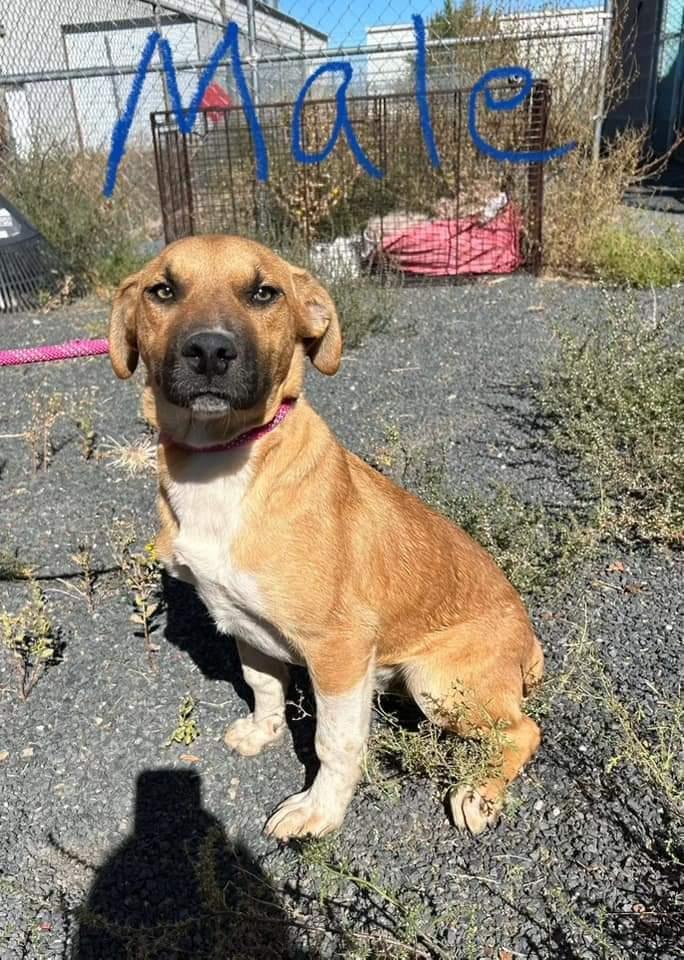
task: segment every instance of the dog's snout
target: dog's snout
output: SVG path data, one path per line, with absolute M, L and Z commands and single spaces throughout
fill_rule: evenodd
M 192 334 L 183 343 L 181 349 L 181 355 L 193 373 L 208 376 L 225 374 L 231 361 L 237 357 L 238 351 L 235 337 L 231 332 L 215 331 L 205 331 Z

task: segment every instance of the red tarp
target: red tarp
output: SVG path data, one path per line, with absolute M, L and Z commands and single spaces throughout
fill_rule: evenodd
M 476 216 L 454 220 L 431 221 L 410 226 L 383 239 L 382 252 L 392 260 L 394 267 L 406 273 L 433 276 L 448 276 L 492 273 L 511 273 L 521 266 L 520 236 L 522 223 L 520 212 L 510 203 L 504 211 L 488 223 L 480 224 Z

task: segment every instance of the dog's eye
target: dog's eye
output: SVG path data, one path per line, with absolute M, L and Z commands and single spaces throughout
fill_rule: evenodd
M 165 283 L 160 283 L 150 288 L 149 292 L 157 299 L 161 301 L 168 301 L 174 299 L 174 293 L 171 287 Z
M 259 305 L 263 305 L 270 304 L 279 297 L 280 291 L 273 287 L 268 285 L 262 284 L 252 293 L 251 298 L 252 302 Z

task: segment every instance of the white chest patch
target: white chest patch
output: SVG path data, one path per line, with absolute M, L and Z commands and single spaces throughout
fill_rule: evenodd
M 278 660 L 293 661 L 292 651 L 278 630 L 267 618 L 257 582 L 251 574 L 235 567 L 232 557 L 232 549 L 240 535 L 243 521 L 243 500 L 252 477 L 252 468 L 247 458 L 232 471 L 221 469 L 231 465 L 224 458 L 234 458 L 234 454 L 193 455 L 182 472 L 168 483 L 168 496 L 180 527 L 174 546 L 174 566 L 170 572 L 192 581 L 208 609 L 219 631 L 237 637 Z

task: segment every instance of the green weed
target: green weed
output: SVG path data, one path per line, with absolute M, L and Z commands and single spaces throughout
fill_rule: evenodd
M 177 725 L 165 745 L 170 746 L 174 743 L 178 743 L 188 746 L 194 742 L 200 735 L 200 731 L 195 712 L 196 710 L 196 702 L 192 696 L 188 695 L 183 698 L 179 708 Z
M 60 662 L 63 645 L 59 637 L 59 633 L 49 614 L 46 597 L 40 587 L 35 581 L 31 581 L 29 587 L 29 599 L 25 606 L 16 614 L 12 615 L 5 610 L 0 611 L 0 635 L 3 644 L 13 658 L 17 672 L 21 699 L 26 700 L 46 670 Z
M 649 235 L 635 226 L 621 225 L 608 225 L 597 231 L 585 255 L 587 268 L 599 279 L 607 283 L 641 288 L 666 287 L 684 282 L 684 234 L 674 227 L 659 235 Z
M 160 625 L 161 605 L 161 567 L 153 543 L 147 543 L 141 552 L 133 549 L 137 541 L 137 535 L 131 524 L 120 523 L 115 528 L 112 540 L 112 547 L 116 561 L 122 572 L 125 583 L 129 590 L 134 609 L 129 618 L 139 629 L 134 632 L 143 639 L 145 652 L 150 666 L 155 667 L 159 646 L 153 641 L 153 635 Z
M 400 776 L 427 778 L 446 794 L 453 787 L 462 783 L 477 785 L 500 775 L 504 749 L 507 743 L 506 732 L 507 724 L 489 717 L 485 708 L 464 696 L 458 695 L 459 705 L 450 708 L 434 703 L 431 709 L 440 723 L 425 719 L 420 722 L 415 730 L 410 729 L 385 709 L 380 698 L 377 708 L 379 720 L 369 740 L 366 758 L 366 775 L 371 783 L 382 783 L 382 770 L 389 768 Z M 441 727 L 448 725 L 452 729 L 465 726 L 477 727 L 482 733 L 476 738 L 466 740 Z
M 44 235 L 58 253 L 65 271 L 74 278 L 73 293 L 85 293 L 96 284 L 115 285 L 125 276 L 143 264 L 138 252 L 140 233 L 132 228 L 128 201 L 124 194 L 113 203 L 102 196 L 105 155 L 93 152 L 76 153 L 67 143 L 51 143 L 46 146 L 35 145 L 25 157 L 17 159 L 6 167 L 7 181 L 3 186 L 8 195 Z
M 32 574 L 32 568 L 20 560 L 17 549 L 0 548 L 0 581 L 5 581 L 26 580 L 31 578 Z

